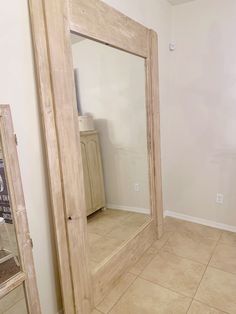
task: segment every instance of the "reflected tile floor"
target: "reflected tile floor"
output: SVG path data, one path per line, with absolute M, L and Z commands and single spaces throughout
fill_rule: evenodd
M 89 248 L 89 253 L 90 267 L 94 270 L 107 258 L 117 249 L 123 244 L 133 235 L 138 232 L 139 228 L 145 224 L 150 218 L 150 216 L 146 214 L 136 213 L 122 210 L 110 209 L 101 210 L 88 217 L 88 226 Z
M 1 225 L 0 228 L 0 259 L 12 253 L 14 253 L 17 257 L 18 255 L 18 251 L 16 238 L 14 225 L 12 224 L 6 224 L 6 226 Z M 0 284 L 4 283 L 6 281 L 12 277 L 20 271 L 20 269 L 15 262 L 16 261 L 12 258 L 4 262 L 1 259 L 0 266 Z M 7 233 L 8 230 L 8 235 Z
M 168 217 L 165 220 L 165 231 L 162 238 L 154 243 L 144 254 L 140 259 L 116 284 L 113 289 L 96 307 L 93 313 L 130 314 L 206 314 L 236 314 L 236 234 Z M 113 227 L 113 234 L 116 234 Z
M 0 314 L 27 314 L 28 312 L 26 306 L 26 305 L 23 286 L 20 286 L 16 288 L 15 289 L 0 300 Z

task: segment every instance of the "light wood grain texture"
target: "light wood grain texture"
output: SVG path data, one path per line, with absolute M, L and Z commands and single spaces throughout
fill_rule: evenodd
M 106 4 L 102 1 L 94 0 L 69 0 L 69 21 L 71 30 L 87 37 L 98 40 L 111 46 L 118 47 L 121 49 L 135 54 L 144 57 L 148 56 L 148 29 Z
M 86 209 L 87 215 L 89 215 L 98 210 L 105 207 L 105 196 L 103 174 L 100 147 L 99 139 L 97 131 L 88 131 L 84 132 L 80 132 L 80 141 L 82 153 L 82 158 L 84 178 L 85 192 L 86 205 Z
M 130 268 L 136 263 L 145 251 L 149 248 L 151 243 L 153 243 L 156 238 L 155 227 L 153 220 L 151 223 L 147 223 L 147 225 L 140 228 L 136 235 L 135 235 L 125 243 L 106 261 L 103 264 L 94 275 L 93 281 L 94 283 L 94 299 L 95 305 L 99 304 L 106 294 L 116 285 L 116 281 Z
M 150 30 L 149 33 L 149 53 L 146 59 L 146 84 L 147 106 L 147 116 L 148 126 L 147 130 L 149 158 L 149 170 L 150 192 L 150 196 L 152 216 L 156 225 L 156 230 L 158 238 L 162 237 L 163 231 L 163 212 L 162 189 L 161 164 L 160 137 L 160 119 L 159 96 L 158 67 L 158 40 L 157 35 L 154 31 Z
M 30 237 L 23 192 L 20 172 L 16 146 L 16 142 L 10 110 L 10 107 L 6 105 L 0 105 L 0 131 L 5 168 L 10 199 L 11 212 L 12 212 L 16 236 L 18 244 L 21 266 L 25 277 L 27 302 L 30 313 L 37 314 L 41 314 L 38 291 L 36 282 L 36 278 L 32 250 L 32 241 Z M 20 278 L 16 276 L 17 284 L 20 283 Z M 12 278 L 12 290 L 15 285 Z
M 44 3 L 46 25 L 47 25 L 48 52 L 51 80 L 51 85 L 46 85 L 49 90 L 53 99 L 54 119 L 54 124 L 51 123 L 46 126 L 47 132 L 51 131 L 56 133 L 56 138 L 47 139 L 48 154 L 60 160 L 60 168 L 55 171 L 62 184 L 62 191 L 59 191 L 59 197 L 63 196 L 64 217 L 64 221 L 61 226 L 56 222 L 56 228 L 66 227 L 70 260 L 68 265 L 70 268 L 73 287 L 74 308 L 69 311 L 65 308 L 66 313 L 90 313 L 91 305 L 91 290 L 89 266 L 87 252 L 87 231 L 83 178 L 81 156 L 79 142 L 78 119 L 76 113 L 75 96 L 70 47 L 69 32 L 67 21 L 67 11 L 66 2 L 61 0 L 52 0 Z M 35 29 L 40 30 L 39 24 L 41 22 L 37 20 L 33 29 L 36 43 L 45 39 L 45 31 L 40 38 Z M 31 6 L 32 24 L 35 20 L 34 14 L 36 7 Z M 40 77 L 41 88 L 44 88 L 45 81 Z M 40 47 L 36 55 L 36 59 L 41 58 L 40 51 Z M 51 147 L 55 142 L 56 141 L 56 153 Z M 54 166 L 50 171 L 52 176 L 54 176 Z M 67 297 L 67 292 L 64 293 L 64 303 Z M 52 188 L 52 197 L 56 191 Z M 62 243 L 58 242 L 59 246 L 66 246 Z M 45 113 L 45 107 L 43 103 L 42 109 Z M 69 287 L 69 293 L 72 291 Z
M 47 158 L 48 176 L 51 195 L 51 205 L 54 224 L 54 230 L 57 246 L 57 257 L 59 265 L 59 270 L 62 294 L 63 298 L 63 305 L 65 313 L 74 313 L 75 310 L 72 279 L 71 275 L 69 249 L 67 240 L 66 219 L 64 210 L 63 189 L 62 184 L 61 165 L 59 151 L 55 118 L 55 114 L 52 89 L 50 74 L 50 62 L 48 52 L 46 36 L 46 28 L 44 20 L 44 15 L 43 2 L 36 0 L 29 1 L 31 21 L 31 26 L 33 37 L 36 71 L 38 86 L 38 92 L 40 103 L 40 108 L 45 141 L 45 147 Z
M 87 238 L 87 228 L 86 211 L 84 191 L 82 161 L 79 140 L 78 118 L 76 102 L 70 39 L 67 16 L 67 3 L 62 0 L 53 0 L 44 2 L 45 10 L 45 17 L 47 24 L 48 49 L 50 58 L 51 74 L 56 125 L 62 180 L 64 204 L 64 209 L 67 220 L 67 231 L 73 287 L 75 303 L 75 312 L 85 314 L 90 312 L 91 308 L 91 288 L 90 273 L 87 250 L 88 243 Z
M 47 151 L 52 202 L 56 230 L 64 306 L 65 313 L 90 313 L 90 309 L 94 299 L 96 303 L 113 287 L 115 282 L 141 255 L 151 244 L 157 236 L 161 237 L 163 221 L 161 186 L 159 117 L 157 38 L 155 32 L 151 31 L 102 2 L 98 0 L 53 0 L 49 1 L 37 0 L 29 0 L 31 7 L 31 16 L 35 46 L 36 65 L 37 69 L 43 122 L 44 126 Z M 94 293 L 91 288 L 90 273 L 88 267 L 86 210 L 80 139 L 78 128 L 73 74 L 72 55 L 70 44 L 70 31 L 76 32 L 89 38 L 97 40 L 120 49 L 146 58 L 147 86 L 148 145 L 149 149 L 150 186 L 152 217 L 150 223 L 133 238 L 127 240 L 123 248 L 116 251 L 93 275 L 93 281 Z M 61 264 L 67 260 L 70 271 L 67 267 L 64 275 L 65 267 Z M 63 257 L 63 250 L 68 246 Z M 68 307 L 73 303 L 74 308 Z M 61 214 L 61 218 L 56 217 Z
M 62 224 L 66 228 L 67 234 L 69 254 L 69 264 L 73 286 L 74 308 L 74 313 L 89 313 L 91 308 L 91 284 L 87 250 L 87 234 L 86 211 L 84 194 L 83 175 L 81 156 L 79 141 L 78 118 L 76 112 L 76 106 L 71 52 L 69 32 L 67 21 L 67 3 L 62 0 L 53 0 L 44 2 L 44 7 L 45 19 L 47 27 L 47 44 L 50 70 L 51 86 L 48 86 L 52 94 L 54 114 L 54 125 L 50 124 L 46 128 L 56 133 L 56 137 L 52 142 L 47 139 L 48 153 L 59 159 L 60 163 L 60 169 L 57 169 L 57 175 L 62 185 L 59 197 L 63 196 L 64 220 Z M 41 40 L 35 29 L 34 33 L 36 42 Z M 52 150 L 51 145 L 54 145 L 54 140 L 56 140 L 57 146 L 57 151 Z M 44 80 L 40 79 L 41 86 L 44 88 Z M 50 171 L 54 176 L 54 167 Z M 57 224 L 55 229 L 63 227 Z M 67 297 L 67 291 L 64 297 L 64 303 Z M 38 52 L 35 57 L 40 59 Z M 52 196 L 57 191 L 52 190 Z M 64 249 L 64 244 L 58 242 L 59 246 L 62 244 Z M 41 110 L 45 111 L 44 104 Z M 34 27 L 38 26 L 39 20 Z M 33 24 L 35 20 L 33 16 Z

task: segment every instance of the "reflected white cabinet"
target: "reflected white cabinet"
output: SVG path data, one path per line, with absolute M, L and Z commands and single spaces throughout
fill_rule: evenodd
M 80 132 L 80 140 L 81 146 L 83 167 L 85 187 L 85 195 L 87 212 L 87 216 L 100 209 L 105 207 L 105 194 L 104 187 L 103 172 L 101 158 L 100 146 L 98 132 L 96 131 L 88 131 L 84 132 Z

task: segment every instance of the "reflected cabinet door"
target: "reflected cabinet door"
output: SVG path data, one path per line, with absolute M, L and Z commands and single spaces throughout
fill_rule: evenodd
M 15 136 L 13 130 L 9 106 L 0 106 L 0 313 L 11 314 L 40 313 L 40 309 L 33 262 L 32 251 L 32 242 L 29 236 L 28 226 L 21 183 L 18 161 L 17 157 Z
M 92 194 L 90 182 L 89 171 L 88 161 L 86 151 L 86 144 L 81 141 L 81 149 L 83 165 L 84 184 L 85 190 L 86 211 L 87 216 L 93 212 L 92 198 Z
M 98 131 L 90 131 L 86 132 L 80 132 L 80 138 L 82 157 L 84 177 L 85 195 L 87 216 L 100 209 L 105 207 L 105 197 L 103 175 L 103 171 L 102 167 L 100 147 L 98 135 Z

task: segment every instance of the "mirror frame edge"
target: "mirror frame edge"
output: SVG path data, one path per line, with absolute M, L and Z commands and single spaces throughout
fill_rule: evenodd
M 64 158 L 63 154 L 65 141 L 60 129 L 63 126 L 67 136 L 71 135 L 72 150 L 75 160 L 80 154 L 80 148 L 72 142 L 77 141 L 79 136 L 75 110 L 75 95 L 73 87 L 73 76 L 71 72 L 72 64 L 72 58 L 69 37 L 70 31 L 78 31 L 73 23 L 70 23 L 71 15 L 71 5 L 82 6 L 87 2 L 83 0 L 54 0 L 50 1 L 38 0 L 29 0 L 31 23 L 34 47 L 37 78 L 38 82 L 40 103 L 48 158 L 49 179 L 51 191 L 52 206 L 57 244 L 57 251 L 59 264 L 61 285 L 65 313 L 90 313 L 93 303 L 93 297 L 91 275 L 88 266 L 87 245 L 86 241 L 87 233 L 85 223 L 85 204 L 82 179 L 81 181 L 82 166 L 80 162 L 74 175 L 77 179 L 75 183 L 79 196 L 75 203 L 79 204 L 78 211 L 75 206 L 70 208 L 72 193 L 68 191 L 68 184 L 72 177 L 72 169 L 69 164 L 69 160 Z M 138 46 L 136 54 L 134 49 L 130 50 L 130 46 L 121 47 L 113 42 L 110 45 L 146 58 L 146 69 L 148 122 L 149 132 L 148 136 L 149 158 L 149 167 L 154 171 L 150 174 L 152 218 L 150 225 L 153 224 L 153 230 L 156 234 L 156 238 L 161 236 L 163 231 L 163 218 L 161 177 L 160 136 L 160 123 L 158 89 L 158 73 L 157 34 L 136 22 L 99 0 L 92 0 L 97 11 L 101 6 L 118 18 L 122 18 L 133 27 L 141 31 L 145 41 L 144 45 L 147 49 L 143 49 Z M 64 70 L 70 80 L 64 81 L 66 93 L 62 93 L 56 83 L 56 75 Z M 102 39 L 88 31 L 85 35 L 105 43 L 109 43 L 109 38 Z M 76 242 L 78 235 L 72 230 L 77 226 L 81 237 L 79 246 Z M 69 173 L 65 174 L 62 168 L 63 160 L 69 168 Z M 73 244 L 78 246 L 77 252 L 73 252 Z M 73 104 L 73 108 L 66 107 L 65 103 Z M 54 51 L 60 51 L 57 56 L 52 57 Z M 65 111 L 68 116 L 64 118 L 62 107 Z M 73 121 L 73 125 L 69 126 L 66 118 L 71 122 Z M 57 43 L 53 42 L 53 37 L 57 38 Z M 56 45 L 52 51 L 52 42 Z M 61 183 L 55 186 L 55 180 Z M 76 264 L 79 259 L 82 265 Z M 68 217 L 72 217 L 72 221 L 68 221 Z M 62 202 L 58 201 L 60 194 Z M 69 59 L 65 57 L 68 52 Z M 59 68 L 62 63 L 64 68 Z M 140 38 L 138 33 L 136 40 Z M 65 270 L 65 262 L 68 266 Z M 69 227 L 73 224 L 73 228 Z
M 18 246 L 20 259 L 22 270 L 17 274 L 6 282 L 0 290 L 0 297 L 2 298 L 9 293 L 22 284 L 24 284 L 26 293 L 25 297 L 27 306 L 30 314 L 41 314 L 41 309 L 39 299 L 39 295 L 36 280 L 36 276 L 33 257 L 32 246 L 32 240 L 30 236 L 27 216 L 22 185 L 20 170 L 18 158 L 16 136 L 14 132 L 12 119 L 9 105 L 0 105 L 0 129 L 4 162 L 6 169 L 6 175 L 10 198 L 11 207 Z

